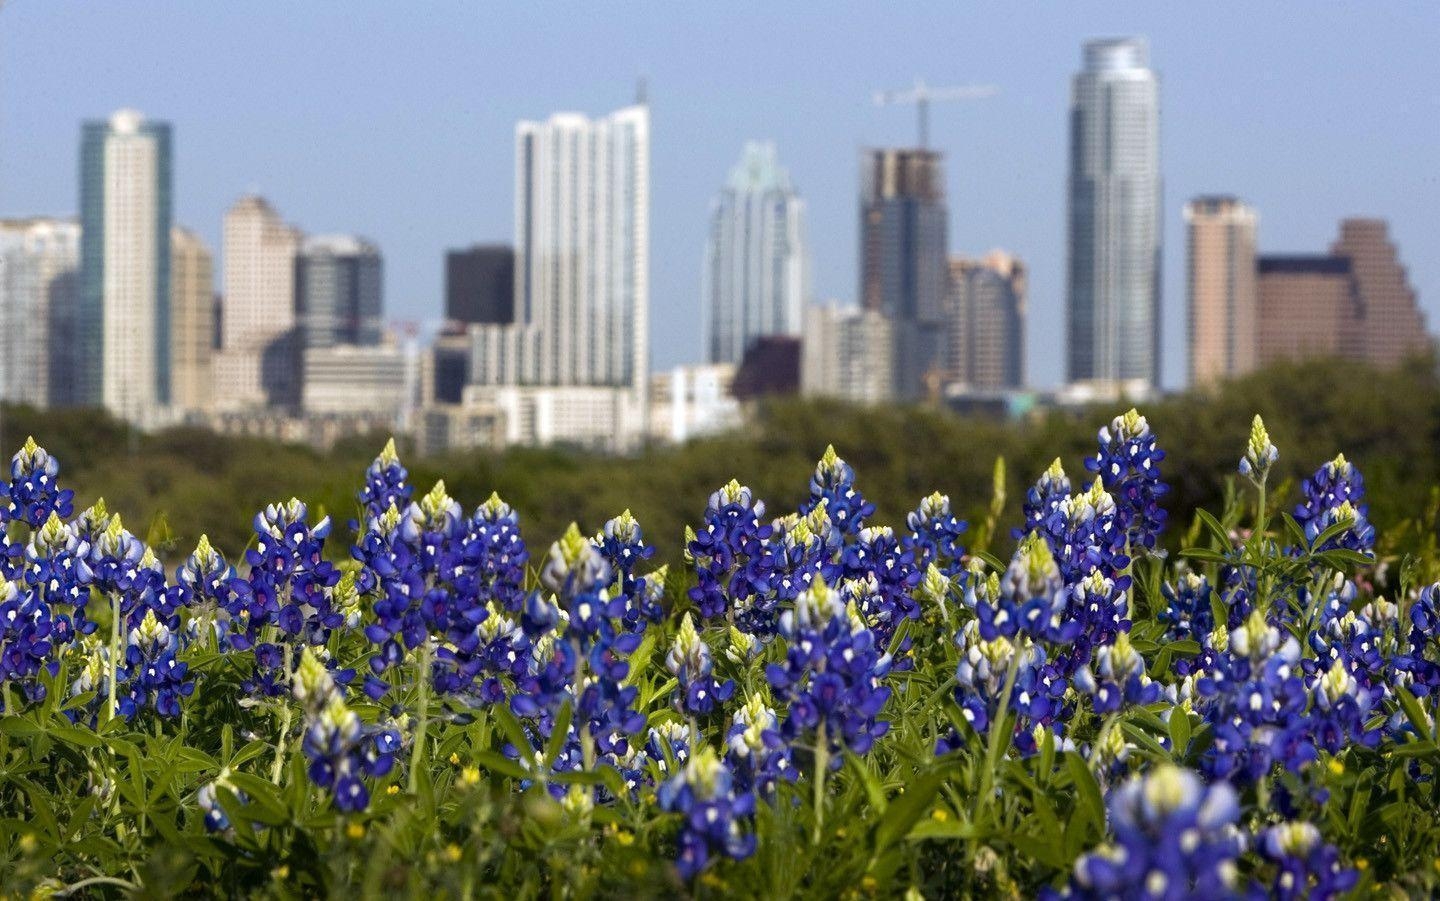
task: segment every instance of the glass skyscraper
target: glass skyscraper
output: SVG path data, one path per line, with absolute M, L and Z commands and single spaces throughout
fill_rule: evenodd
M 915 399 L 930 393 L 932 379 L 940 377 L 943 365 L 945 305 L 948 292 L 947 217 L 942 156 L 938 152 L 922 149 L 879 149 L 866 152 L 862 162 L 861 223 L 861 296 L 863 309 L 880 313 L 892 320 L 894 389 L 899 399 Z
M 1159 167 L 1159 114 L 1157 78 L 1149 67 L 1147 46 L 1143 39 L 1104 39 L 1085 43 L 1083 70 L 1073 78 L 1071 103 L 1068 232 L 1068 379 L 1073 382 L 1099 382 L 1117 387 L 1147 389 L 1158 386 L 1160 370 L 1160 311 L 1161 181 Z
M 740 363 L 753 342 L 764 335 L 799 335 L 808 279 L 808 267 L 804 242 L 803 204 L 793 188 L 787 171 L 780 166 L 774 145 L 767 142 L 749 142 L 712 207 L 702 280 L 702 325 L 706 358 L 711 363 Z
M 382 262 L 379 250 L 370 242 L 348 235 L 325 235 L 307 238 L 296 260 L 296 300 L 303 348 L 331 347 L 339 344 L 373 346 L 381 342 L 383 301 Z
M 76 401 L 83 405 L 101 405 L 119 417 L 132 421 L 145 419 L 169 402 L 171 221 L 172 217 L 171 129 L 168 123 L 148 121 L 137 111 L 126 109 L 116 112 L 108 121 L 83 124 L 80 159 L 81 263 L 77 337 Z

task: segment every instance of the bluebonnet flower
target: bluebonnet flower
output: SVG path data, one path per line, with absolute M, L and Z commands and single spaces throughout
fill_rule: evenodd
M 1375 532 L 1368 520 L 1368 505 L 1364 503 L 1364 483 L 1360 471 L 1341 454 L 1333 460 L 1323 465 L 1301 485 L 1305 500 L 1295 507 L 1294 517 L 1311 543 L 1332 526 L 1344 523 L 1350 527 L 1315 550 L 1327 550 L 1338 547 L 1365 553 L 1373 549 Z
M 904 540 L 905 547 L 913 554 L 915 564 L 920 570 L 931 564 L 937 564 L 947 577 L 963 576 L 965 548 L 961 541 L 962 536 L 968 528 L 968 523 L 952 514 L 949 496 L 936 492 L 923 499 L 918 507 L 907 516 L 907 524 L 911 532 Z
M 308 773 L 312 782 L 330 792 L 336 809 L 346 813 L 363 811 L 369 804 L 369 790 L 364 779 L 383 777 L 393 766 L 394 756 L 400 748 L 400 735 L 395 729 L 364 725 L 357 714 L 345 703 L 343 691 L 335 682 L 324 664 L 306 647 L 293 677 L 293 693 L 305 708 L 306 720 L 302 749 L 309 760 Z
M 35 589 L 23 583 L 0 581 L 0 683 L 6 684 L 5 700 L 11 700 L 9 685 L 19 687 L 26 701 L 37 702 L 44 699 L 47 690 L 38 677 L 44 672 L 54 677 L 60 669 L 56 643 L 64 644 L 69 638 L 69 621 L 62 616 L 57 617 Z M 4 710 L 9 715 L 16 710 Z
M 402 510 L 408 506 L 414 489 L 407 483 L 408 473 L 398 457 L 394 440 L 392 437 L 366 471 L 364 485 L 357 497 L 363 509 L 365 522 L 381 515 L 393 505 Z
M 865 499 L 855 487 L 855 476 L 853 468 L 836 454 L 833 445 L 828 445 L 810 481 L 810 497 L 801 508 L 801 514 L 807 514 L 822 500 L 826 502 L 828 515 L 842 535 L 856 534 L 864 527 L 866 518 L 873 514 L 875 507 Z
M 1299 663 L 1300 649 L 1294 638 L 1272 623 L 1259 611 L 1253 611 L 1241 627 L 1228 631 L 1228 647 L 1218 648 L 1213 667 L 1194 678 L 1195 708 L 1213 728 L 1213 742 L 1202 761 L 1207 775 L 1243 782 L 1257 781 L 1279 763 L 1296 772 L 1317 756 L 1305 716 L 1310 700 Z
M 1068 591 L 1061 580 L 1059 569 L 1048 544 L 1037 535 L 1031 534 L 1022 538 L 1003 577 L 993 586 L 976 584 L 967 590 L 966 598 L 976 611 L 980 638 L 987 641 L 1000 637 L 1012 638 L 1022 632 L 1032 638 L 1058 643 L 1074 642 L 1084 624 L 1080 617 L 1068 615 Z
M 1359 685 L 1344 660 L 1335 660 L 1328 668 L 1317 674 L 1312 691 L 1313 699 L 1309 725 L 1316 747 L 1334 754 L 1350 746 L 1375 747 L 1380 742 L 1380 731 L 1368 729 L 1367 722 L 1371 716 L 1373 702 L 1369 691 Z
M 1044 529 L 1052 514 L 1064 499 L 1070 496 L 1072 489 L 1071 483 L 1063 468 L 1062 461 L 1057 457 L 1027 492 L 1022 507 L 1025 522 L 1023 528 L 1015 528 L 1011 535 L 1017 539 L 1028 533 Z
M 689 613 L 685 613 L 674 642 L 666 657 L 666 667 L 677 678 L 679 685 L 675 703 L 681 713 L 688 716 L 703 716 L 713 712 L 717 703 L 730 700 L 735 688 L 733 680 L 718 681 L 713 674 L 713 660 L 710 649 L 696 629 Z
M 1211 600 L 1214 592 L 1204 574 L 1187 572 L 1180 575 L 1173 583 L 1167 582 L 1162 585 L 1162 594 L 1168 603 L 1166 607 L 1158 612 L 1157 618 L 1167 626 L 1166 635 L 1170 640 L 1200 639 L 1210 633 L 1215 626 Z
M 653 556 L 654 548 L 644 542 L 642 528 L 627 508 L 619 516 L 607 521 L 602 532 L 595 539 L 597 545 L 617 576 L 619 590 L 628 596 L 635 591 L 635 568 L 640 562 Z
M 1409 609 L 1408 622 L 1398 624 L 1398 628 L 1404 631 L 1405 639 L 1402 653 L 1396 656 L 1394 662 L 1395 669 L 1404 675 L 1411 691 L 1418 697 L 1428 697 L 1440 691 L 1440 582 L 1423 588 Z
M 1079 898 L 1195 899 L 1199 901 L 1236 895 L 1236 862 L 1243 845 L 1235 827 L 1240 812 L 1234 789 L 1222 782 L 1206 786 L 1195 773 L 1162 763 L 1144 776 L 1132 778 L 1111 793 L 1108 801 L 1109 821 L 1115 840 L 1078 858 L 1067 895 Z
M 845 580 L 866 580 L 872 582 L 880 605 L 872 622 L 883 641 L 888 641 L 902 619 L 918 619 L 920 614 L 919 604 L 913 597 L 914 590 L 921 582 L 923 571 L 917 567 L 914 552 L 902 546 L 889 527 L 867 527 L 860 530 L 853 541 L 845 546 L 843 557 Z
M 1150 679 L 1146 672 L 1145 661 L 1131 644 L 1127 633 L 1121 632 L 1115 639 L 1113 644 L 1099 646 L 1095 651 L 1092 662 L 1078 671 L 1075 681 L 1076 688 L 1093 696 L 1096 714 L 1104 714 L 1118 710 L 1123 705 L 1142 705 L 1154 703 L 1161 698 L 1161 686 Z
M 217 642 L 223 638 L 229 626 L 221 617 L 229 597 L 229 584 L 237 577 L 234 569 L 219 551 L 214 548 L 206 535 L 202 535 L 194 551 L 176 571 L 174 583 L 168 590 L 172 606 L 187 608 L 191 614 L 189 626 L 191 639 L 203 634 Z
M 1087 470 L 1097 473 L 1105 488 L 1115 499 L 1118 526 L 1126 535 L 1131 547 L 1153 549 L 1168 516 L 1159 504 L 1169 487 L 1161 480 L 1159 464 L 1166 454 L 1156 446 L 1156 439 L 1145 418 L 1132 408 L 1098 432 L 1099 454 L 1085 461 Z
M 810 586 L 817 577 L 831 583 L 843 578 L 844 568 L 841 561 L 844 537 L 833 525 L 828 514 L 828 502 L 821 500 L 807 514 L 793 514 L 775 519 L 767 546 L 773 556 L 770 562 L 772 573 L 768 581 L 773 594 L 752 597 L 745 602 L 744 610 L 753 617 L 752 611 L 760 607 L 772 621 L 765 624 L 766 628 L 750 629 L 760 634 L 773 634 L 775 604 L 792 600 Z
M 701 618 L 709 619 L 732 614 L 737 605 L 750 603 L 753 597 L 768 595 L 771 587 L 770 577 L 774 562 L 765 544 L 772 531 L 771 526 L 762 522 L 764 503 L 754 498 L 750 489 L 732 480 L 710 496 L 703 527 L 697 532 L 687 528 L 686 562 L 693 565 L 697 576 L 697 585 L 689 590 L 689 598 L 697 605 Z
M 59 487 L 57 480 L 59 469 L 59 462 L 29 437 L 23 447 L 12 458 L 9 484 L 0 483 L 0 498 L 3 502 L 4 520 L 24 523 L 33 529 L 38 528 L 54 514 L 67 519 L 73 512 L 73 492 Z
M 329 593 L 341 577 L 335 566 L 323 558 L 324 543 L 332 526 L 327 516 L 311 526 L 306 505 L 295 498 L 284 504 L 272 504 L 255 516 L 256 545 L 245 554 L 250 570 L 246 577 L 231 579 L 226 607 L 230 619 L 229 644 L 236 650 L 253 650 L 258 667 L 244 685 L 249 693 L 275 697 L 286 693 L 290 676 L 285 660 L 295 661 L 298 647 L 325 645 L 331 631 L 343 625 L 345 616 L 333 608 Z M 278 642 L 265 636 L 278 636 Z
M 993 723 L 1000 718 L 1007 679 L 1013 679 L 1006 710 L 1017 714 L 1014 739 L 1022 753 L 1031 753 L 1035 747 L 1033 739 L 1036 727 L 1052 725 L 1065 690 L 1065 683 L 1047 663 L 1044 648 L 1023 634 L 997 635 L 991 639 L 983 638 L 978 620 L 966 623 L 955 639 L 961 653 L 956 674 L 955 700 L 965 721 L 980 736 L 986 736 Z M 964 747 L 964 735 L 952 730 L 937 741 L 936 754 L 942 754 Z
M 753 791 L 765 796 L 770 796 L 779 780 L 793 781 L 799 776 L 793 764 L 790 748 L 784 743 L 780 730 L 780 723 L 775 711 L 765 703 L 763 696 L 756 694 L 750 696 L 744 705 L 734 713 L 726 739 L 725 759 L 739 787 L 745 791 Z
M 1338 850 L 1334 846 L 1324 842 L 1318 828 L 1311 823 L 1291 821 L 1268 827 L 1261 835 L 1259 846 L 1264 856 L 1276 866 L 1276 873 L 1271 885 L 1271 896 L 1279 901 L 1324 901 L 1342 896 L 1357 884 L 1358 872 L 1341 864 Z
M 459 564 L 465 568 L 466 578 L 474 579 L 476 584 L 473 590 L 461 584 L 462 589 L 479 597 L 495 601 L 502 609 L 518 613 L 524 602 L 525 567 L 530 555 L 520 531 L 518 514 L 496 493 L 492 493 L 489 499 L 479 507 L 471 518 L 461 549 Z
M 202 813 L 203 821 L 207 831 L 213 833 L 231 833 L 233 828 L 230 819 L 217 799 L 217 788 L 227 789 L 243 803 L 249 799 L 238 789 L 233 787 L 224 776 L 214 781 L 205 783 L 197 790 L 196 801 Z
M 739 861 L 753 854 L 757 842 L 752 830 L 755 802 L 753 793 L 736 790 L 730 771 L 710 747 L 703 747 L 696 753 L 682 771 L 664 783 L 656 794 L 662 809 L 683 815 L 683 823 L 679 839 L 679 856 L 677 863 L 682 879 L 692 879 L 704 869 L 713 854 L 719 853 Z
M 149 707 L 162 717 L 174 717 L 180 715 L 180 699 L 194 694 L 195 684 L 189 676 L 189 665 L 178 660 L 179 641 L 169 625 L 156 614 L 155 608 L 147 607 L 139 624 L 130 630 L 125 651 L 125 692 L 119 699 L 119 713 L 128 718 L 133 717 Z
M 1271 441 L 1261 417 L 1258 413 L 1254 417 L 1245 455 L 1241 458 L 1238 468 L 1239 473 L 1259 486 L 1266 482 L 1270 470 L 1279 457 L 1279 450 Z
M 861 622 L 858 612 L 845 607 L 838 593 L 820 580 L 796 599 L 793 609 L 786 611 L 780 619 L 780 634 L 787 640 L 785 662 L 766 666 L 767 679 L 778 697 L 787 700 L 788 710 L 781 732 L 791 742 L 806 734 L 816 733 L 816 743 L 838 767 L 838 749 L 843 746 L 858 754 L 865 754 L 876 740 L 888 732 L 890 724 L 877 719 L 892 691 L 879 683 L 890 671 L 891 659 L 877 645 L 874 633 Z

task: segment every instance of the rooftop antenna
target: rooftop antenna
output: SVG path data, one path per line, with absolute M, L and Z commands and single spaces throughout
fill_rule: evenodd
M 888 91 L 874 91 L 873 98 L 875 106 L 914 104 L 917 110 L 919 146 L 922 150 L 928 147 L 929 133 L 929 107 L 932 102 L 974 100 L 992 97 L 1000 91 L 996 85 L 967 85 L 933 88 L 929 87 L 924 80 L 917 77 L 913 88 Z
M 642 75 L 637 79 L 636 92 L 636 105 L 648 105 L 648 81 L 646 77 Z M 0 0 L 1 4 L 4 0 Z

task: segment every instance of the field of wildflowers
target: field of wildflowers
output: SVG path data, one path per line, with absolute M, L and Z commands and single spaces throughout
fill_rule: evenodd
M 1028 492 L 1019 525 L 1001 522 L 1002 498 L 972 528 L 940 493 L 922 499 L 899 530 L 873 526 L 861 479 L 832 449 L 819 461 L 800 509 L 777 514 L 737 480 L 719 487 L 684 536 L 684 566 L 653 566 L 651 538 L 626 510 L 592 533 L 573 526 L 553 544 L 526 545 L 518 513 L 496 495 L 469 513 L 438 484 L 421 494 L 390 445 L 364 473 L 352 520 L 340 525 L 294 498 L 257 513 L 249 546 L 224 553 L 205 539 L 173 572 L 101 502 L 77 513 L 56 459 L 30 440 L 0 484 L 0 891 L 22 897 L 414 895 L 456 897 L 1012 897 L 1153 898 L 1431 896 L 1440 890 L 1440 575 L 1428 561 L 1377 556 L 1360 471 L 1342 456 L 1320 466 L 1292 498 L 1266 493 L 1278 453 L 1257 416 L 1225 509 L 1198 513 L 1178 554 L 1165 554 L 1164 453 L 1145 418 L 1133 409 L 1101 429 L 1091 457 L 1051 464 Z

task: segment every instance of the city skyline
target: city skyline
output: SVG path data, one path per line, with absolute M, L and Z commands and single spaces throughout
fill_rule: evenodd
M 656 122 L 652 288 L 655 368 L 701 359 L 695 249 L 704 239 L 706 204 L 741 142 L 774 139 L 809 207 L 816 298 L 855 303 L 854 153 L 862 146 L 904 146 L 914 142 L 913 110 L 873 108 L 868 91 L 909 82 L 917 72 L 938 83 L 976 79 L 999 83 L 1002 93 L 986 102 L 933 110 L 930 144 L 946 153 L 952 253 L 977 253 L 999 245 L 1027 260 L 1030 270 L 1029 376 L 1040 387 L 1057 383 L 1063 298 L 1065 99 L 1078 45 L 1097 34 L 1145 34 L 1161 79 L 1165 189 L 1164 386 L 1179 387 L 1185 368 L 1183 201 L 1202 192 L 1244 195 L 1265 217 L 1262 254 L 1323 247 L 1340 217 L 1360 214 L 1385 218 L 1431 321 L 1437 320 L 1436 179 L 1423 160 L 1440 158 L 1440 140 L 1418 123 L 1434 120 L 1434 60 L 1407 51 L 1437 16 L 1344 17 L 1332 11 L 1261 12 L 1242 27 L 1223 14 L 1122 13 L 1088 7 L 1049 15 L 981 7 L 946 16 L 910 9 L 864 28 L 812 21 L 814 48 L 759 44 L 756 52 L 785 66 L 709 84 L 720 60 L 702 32 L 736 13 L 703 12 L 685 25 L 583 14 L 558 29 L 542 58 L 573 48 L 588 29 L 612 41 L 580 52 L 585 77 L 541 69 L 484 37 L 509 32 L 522 46 L 540 39 L 523 17 L 500 8 L 482 18 L 453 8 L 422 24 L 363 6 L 334 26 L 362 43 L 342 57 L 321 47 L 315 61 L 278 61 L 322 26 L 315 11 L 303 10 L 254 14 L 205 16 L 174 7 L 94 11 L 20 2 L 0 11 L 0 216 L 73 215 L 74 124 L 131 104 L 176 127 L 176 216 L 217 249 L 222 211 L 253 184 L 295 220 L 319 230 L 352 230 L 373 238 L 385 251 L 389 314 L 401 318 L 436 318 L 443 304 L 443 249 L 509 238 L 513 207 L 509 158 L 514 121 L 568 108 L 596 114 L 628 100 L 637 74 L 646 73 Z M 212 44 L 233 31 L 237 39 L 263 34 L 267 67 L 236 84 L 216 82 L 234 51 Z M 388 42 L 416 71 L 388 88 L 356 68 L 368 41 Z M 1026 33 L 1025 55 L 975 46 L 958 68 L 942 38 L 983 25 L 1000 38 Z M 118 29 L 144 46 L 184 37 L 173 56 L 151 70 L 119 66 L 120 51 L 106 43 Z M 457 98 L 424 86 L 456 81 L 444 59 L 482 59 Z M 827 54 L 866 62 L 825 79 L 804 69 Z M 1260 63 L 1254 57 L 1280 35 L 1306 51 Z M 82 58 L 106 79 L 66 76 L 58 61 Z M 368 135 L 376 121 L 414 136 L 409 142 Z M 356 86 L 335 110 L 321 102 L 350 77 Z M 1203 51 L 1209 41 L 1228 48 L 1223 67 Z M 1323 111 L 1305 107 L 1318 88 L 1326 95 Z M 300 79 L 296 98 L 274 89 Z M 177 65 L 198 78 L 176 81 Z

